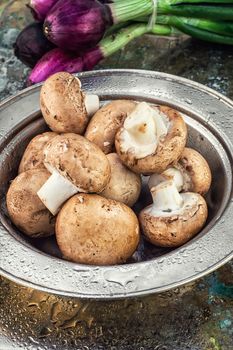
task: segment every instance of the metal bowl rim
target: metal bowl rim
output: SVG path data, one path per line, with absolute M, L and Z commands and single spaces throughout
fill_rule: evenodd
M 125 289 L 124 292 L 115 293 L 112 295 L 108 293 L 104 294 L 83 294 L 79 291 L 68 291 L 45 286 L 41 283 L 37 283 L 26 280 L 21 277 L 16 272 L 14 275 L 4 269 L 0 265 L 0 271 L 2 275 L 14 281 L 29 287 L 35 288 L 35 287 L 46 292 L 68 296 L 101 299 L 129 297 L 140 295 L 143 295 L 155 292 L 161 292 L 181 285 L 192 281 L 203 276 L 221 266 L 233 257 L 233 244 L 231 252 L 222 259 L 217 261 L 209 267 L 190 276 L 175 282 L 168 283 L 154 289 L 149 288 L 136 290 L 130 292 Z M 125 74 L 129 75 L 131 74 L 169 80 L 181 83 L 189 87 L 192 87 L 216 97 L 219 101 L 219 103 L 224 102 L 228 104 L 233 110 L 233 103 L 230 99 L 215 91 L 201 84 L 173 75 L 153 71 L 118 69 L 112 69 L 110 70 L 103 70 L 81 73 L 77 75 L 81 78 L 83 77 L 92 78 L 95 76 L 105 76 L 114 74 L 119 75 Z M 37 90 L 42 84 L 38 84 L 22 91 L 12 97 L 6 99 L 0 103 L 0 113 L 3 108 L 26 96 L 32 91 Z M 81 270 L 85 269 L 87 271 L 89 270 L 100 271 L 125 269 L 124 265 L 101 267 L 81 265 L 75 264 L 76 267 L 80 267 Z M 0 226 L 0 231 L 3 230 L 10 236 L 10 243 L 17 247 L 22 246 L 22 244 L 8 234 L 7 230 Z M 228 137 L 225 141 L 232 154 L 233 154 L 233 147 Z M 131 269 L 135 270 L 135 267 L 139 264 L 128 264 L 126 267 L 130 272 Z M 67 266 L 74 267 L 74 264 L 66 261 L 59 261 L 60 264 L 64 264 Z M 154 260 L 140 263 L 145 266 L 153 264 Z M 41 257 L 41 253 L 34 252 L 35 256 Z M 31 249 L 25 246 L 24 247 L 25 251 L 29 250 L 31 254 Z M 173 267 L 176 268 L 177 264 L 173 262 Z M 183 249 L 181 246 L 175 253 Z M 163 260 L 167 258 L 164 255 Z M 190 248 L 186 247 L 187 251 Z M 222 215 L 225 216 L 226 212 Z M 2 258 L 1 256 L 0 263 Z

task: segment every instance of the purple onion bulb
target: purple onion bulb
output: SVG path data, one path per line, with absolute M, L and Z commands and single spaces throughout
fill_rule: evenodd
M 41 57 L 46 53 L 54 48 L 54 44 L 48 41 L 43 32 L 43 25 L 40 23 L 33 23 L 28 26 L 21 31 L 16 40 L 13 46 L 15 55 L 18 59 L 29 67 L 33 68 Z
M 81 72 L 85 70 L 90 70 L 104 57 L 99 47 L 96 47 L 82 56 L 78 56 L 64 51 L 58 48 L 53 49 L 42 57 L 31 72 L 28 78 L 27 85 L 32 85 L 46 80 L 50 76 L 56 73 L 64 71 L 71 73 Z
M 109 7 L 95 0 L 59 0 L 52 9 L 46 18 L 44 24 L 44 32 L 48 39 L 57 46 L 63 49 L 73 51 L 78 53 L 87 51 L 91 48 L 97 45 L 103 36 L 107 28 L 113 23 L 109 8 Z
M 59 0 L 31 0 L 28 6 L 31 10 L 34 17 L 37 21 L 44 21 L 45 17 L 56 3 Z

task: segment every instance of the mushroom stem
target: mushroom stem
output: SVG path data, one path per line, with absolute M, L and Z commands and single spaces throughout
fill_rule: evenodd
M 125 152 L 129 150 L 133 150 L 135 154 L 136 158 L 140 159 L 152 154 L 156 151 L 160 137 L 165 136 L 168 130 L 168 126 L 165 119 L 157 111 L 148 104 L 144 102 L 139 103 L 132 113 L 127 117 L 124 123 L 124 128 L 123 137 L 124 139 L 122 147 Z
M 182 208 L 184 202 L 182 197 L 179 193 L 173 181 L 165 181 L 167 182 L 163 182 L 150 190 L 153 198 L 153 206 L 152 204 L 153 211 L 157 211 L 170 212 L 178 210 Z
M 40 199 L 43 203 L 53 215 L 56 215 L 64 202 L 79 191 L 79 189 L 68 180 L 62 176 L 56 171 L 54 170 L 52 174 L 49 178 L 40 189 L 37 193 Z
M 77 77 L 75 77 L 75 78 L 79 85 L 80 89 L 82 88 L 82 84 L 79 78 Z
M 92 116 L 98 111 L 100 107 L 99 98 L 97 95 L 92 95 L 90 94 L 85 96 L 85 101 L 84 101 L 86 109 L 88 116 Z
M 173 181 L 179 192 L 183 189 L 184 184 L 184 180 L 183 175 L 181 171 L 175 168 L 169 168 L 161 174 L 154 174 L 151 176 L 150 177 L 148 184 L 148 185 L 151 190 L 153 186 L 154 187 L 158 185 L 162 182 L 169 180 Z

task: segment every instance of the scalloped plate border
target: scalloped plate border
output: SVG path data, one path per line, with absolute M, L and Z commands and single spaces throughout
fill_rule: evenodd
M 85 298 L 106 299 L 113 299 L 130 297 L 165 291 L 169 289 L 177 287 L 201 277 L 223 265 L 233 257 L 233 235 L 232 231 L 233 201 L 230 200 L 226 209 L 210 231 L 198 238 L 168 254 L 150 261 L 133 264 L 103 267 L 80 265 L 50 257 L 40 252 L 32 250 L 28 245 L 21 242 L 8 233 L 5 227 L 0 223 L 0 273 L 11 280 L 29 287 L 60 295 Z M 186 79 L 164 73 L 138 70 L 113 70 L 90 71 L 78 75 L 83 81 L 83 86 L 87 91 L 96 92 L 101 91 L 102 96 L 135 96 L 139 95 L 153 100 L 160 93 L 159 100 L 175 105 L 177 103 L 182 110 L 191 110 L 194 115 L 201 116 L 204 123 L 214 130 L 219 130 L 220 126 L 216 124 L 217 120 L 209 116 L 208 106 L 216 105 L 221 112 L 222 124 L 226 126 L 222 129 L 222 139 L 232 168 L 233 148 L 230 139 L 233 135 L 233 121 L 231 117 L 233 113 L 233 102 L 227 98 L 211 89 Z M 1 122 L 4 117 L 4 110 L 12 108 L 12 115 L 4 134 L 0 139 L 0 145 L 10 127 L 22 122 L 29 115 L 39 111 L 39 101 L 38 97 L 40 84 L 33 87 L 26 89 L 14 96 L 0 103 L 0 129 L 4 131 L 1 127 Z M 161 85 L 160 91 L 157 85 L 152 90 L 151 88 L 156 82 Z M 176 87 L 177 91 L 169 91 L 171 86 Z M 20 114 L 19 121 L 16 113 Z M 18 107 L 22 106 L 19 113 Z

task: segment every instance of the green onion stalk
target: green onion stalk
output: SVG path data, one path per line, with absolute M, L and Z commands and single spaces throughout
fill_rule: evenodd
M 156 20 L 157 24 L 161 24 L 168 25 L 174 28 L 183 33 L 195 38 L 214 43 L 217 43 L 229 45 L 233 45 L 233 22 L 229 21 L 219 21 L 211 19 L 197 18 L 179 16 L 169 15 L 157 15 Z M 137 21 L 146 23 L 149 21 L 148 17 L 137 18 Z M 196 1 L 198 0 L 191 0 Z
M 233 20 L 233 0 L 157 0 L 157 14 L 167 14 L 187 17 L 196 18 L 202 18 L 218 20 Z M 129 18 L 128 5 L 128 0 L 112 0 L 113 3 L 108 5 L 109 7 L 113 8 L 116 14 L 115 19 L 114 17 L 115 22 L 125 20 L 121 10 L 124 4 L 126 10 L 126 20 L 130 19 Z M 149 5 L 145 0 L 141 0 L 140 5 L 138 5 L 137 11 L 139 15 L 137 16 L 142 16 L 142 12 L 148 11 Z M 135 19 L 136 13 L 132 3 L 132 13 Z M 151 0 L 151 4 L 150 15 L 153 11 L 153 0 Z
M 173 16 L 157 16 L 157 22 L 161 24 L 165 24 L 171 26 L 192 37 L 206 41 L 216 43 L 231 45 L 233 45 L 233 23 L 229 22 L 225 22 L 221 21 L 219 22 L 211 20 L 199 19 L 183 17 Z
M 168 14 L 181 16 L 195 18 L 202 18 L 218 20 L 233 20 L 233 2 L 230 0 L 209 0 L 205 1 L 197 0 L 158 0 L 158 14 Z

